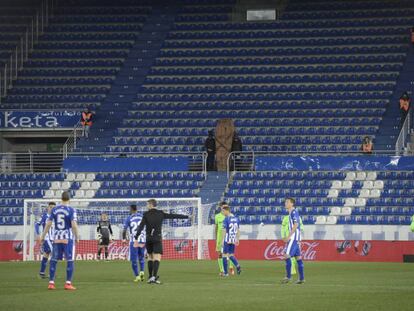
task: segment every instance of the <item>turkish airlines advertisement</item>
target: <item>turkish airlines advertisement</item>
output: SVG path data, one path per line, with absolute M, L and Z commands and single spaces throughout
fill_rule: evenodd
M 403 262 L 403 255 L 414 255 L 414 241 L 355 241 L 347 240 L 343 241 L 321 240 L 301 241 L 301 250 L 304 260 L 311 261 L 353 261 L 376 262 Z M 285 246 L 284 242 L 279 240 L 275 241 L 263 240 L 242 240 L 236 250 L 236 256 L 242 260 L 282 260 Z M 165 240 L 163 244 L 164 246 L 164 259 L 197 259 L 197 253 L 196 243 L 191 240 Z M 0 261 L 18 261 L 23 259 L 23 243 L 20 241 L 0 241 Z M 97 259 L 97 242 L 94 240 L 87 241 L 83 240 L 76 246 L 76 260 L 93 260 Z M 128 255 L 129 245 L 125 245 L 120 241 L 113 241 L 109 246 L 109 255 L 111 260 L 124 260 L 128 259 Z M 212 259 L 216 259 L 217 255 L 215 251 L 215 241 L 211 240 L 204 246 L 208 247 L 208 252 L 203 252 L 203 257 Z M 40 245 L 35 245 L 34 252 L 34 260 L 40 260 Z

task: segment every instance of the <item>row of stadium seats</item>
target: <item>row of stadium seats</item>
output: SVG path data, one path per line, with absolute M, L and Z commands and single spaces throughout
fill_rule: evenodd
M 101 5 L 90 6 L 81 3 L 75 6 L 70 4 L 58 6 L 48 25 L 31 52 L 29 58 L 14 85 L 2 103 L 2 107 L 6 109 L 52 109 L 83 109 L 86 105 L 92 109 L 97 109 L 105 97 L 130 50 L 134 45 L 148 16 L 152 11 L 151 7 L 136 5 L 120 5 L 116 7 Z M 72 69 L 66 70 L 67 66 Z
M 378 129 L 374 126 L 368 126 L 346 127 L 341 126 L 333 127 L 317 127 L 319 126 L 311 127 L 294 127 L 284 126 L 282 127 L 237 127 L 238 134 L 243 137 L 248 136 L 258 136 L 277 135 L 284 136 L 307 135 L 360 135 L 368 133 L 371 134 L 375 134 Z M 118 128 L 118 137 L 126 137 L 130 136 L 137 137 L 159 136 L 166 137 L 173 136 L 171 137 L 186 136 L 201 136 L 206 137 L 208 133 L 208 129 L 196 128 L 174 128 L 170 129 L 150 128 Z

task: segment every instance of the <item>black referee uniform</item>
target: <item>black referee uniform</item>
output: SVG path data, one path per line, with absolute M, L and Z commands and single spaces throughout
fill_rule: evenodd
M 137 240 L 144 227 L 146 228 L 146 247 L 148 254 L 163 254 L 162 239 L 162 224 L 165 219 L 188 219 L 190 216 L 179 214 L 169 214 L 155 208 L 153 208 L 144 213 L 142 220 L 137 230 L 135 237 Z

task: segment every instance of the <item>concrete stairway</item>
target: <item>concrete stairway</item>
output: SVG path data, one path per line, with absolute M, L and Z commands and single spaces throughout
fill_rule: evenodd
M 200 191 L 199 195 L 201 198 L 203 204 L 209 204 L 218 202 L 221 200 L 228 183 L 227 172 L 208 172 L 207 179 L 204 183 Z

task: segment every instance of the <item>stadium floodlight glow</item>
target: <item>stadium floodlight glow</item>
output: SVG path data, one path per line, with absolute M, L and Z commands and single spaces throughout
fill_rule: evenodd
M 208 240 L 204 237 L 208 236 L 209 228 L 208 221 L 211 209 L 215 205 L 201 205 L 201 198 L 155 198 L 158 203 L 157 208 L 169 213 L 177 213 L 189 215 L 189 219 L 176 219 L 166 221 L 163 226 L 164 258 L 169 259 L 209 259 Z M 130 204 L 136 204 L 139 212 L 147 211 L 146 203 L 150 198 L 95 198 L 91 199 L 71 199 L 70 205 L 76 209 L 80 236 L 80 242 L 76 249 L 76 259 L 81 260 L 96 259 L 97 248 L 96 235 L 96 228 L 99 218 L 102 213 L 108 214 L 114 233 L 114 240 L 109 247 L 110 259 L 126 259 L 128 248 L 121 244 L 123 225 L 129 213 Z M 34 224 L 46 209 L 51 199 L 24 199 L 23 230 L 23 261 L 40 260 L 40 246 L 35 237 Z

